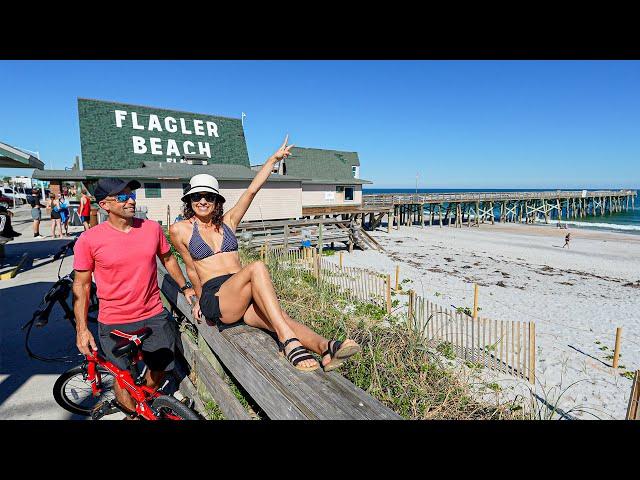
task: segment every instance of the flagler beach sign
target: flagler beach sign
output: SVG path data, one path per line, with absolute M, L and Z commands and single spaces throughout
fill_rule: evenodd
M 161 109 L 149 107 L 86 99 L 78 99 L 79 118 L 82 156 L 84 169 L 106 169 L 139 168 L 146 161 L 182 162 L 182 155 L 202 155 L 209 163 L 228 163 L 249 166 L 249 162 L 241 120 L 239 119 Z

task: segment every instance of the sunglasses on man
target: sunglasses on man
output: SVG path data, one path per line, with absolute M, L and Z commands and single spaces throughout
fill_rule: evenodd
M 113 196 L 118 203 L 124 203 L 128 201 L 129 199 L 136 200 L 136 196 L 135 192 L 130 192 L 132 193 L 121 193 Z
M 198 202 L 203 198 L 208 202 L 212 203 L 215 201 L 216 195 L 216 194 L 209 192 L 198 192 L 190 194 L 190 200 L 193 202 Z

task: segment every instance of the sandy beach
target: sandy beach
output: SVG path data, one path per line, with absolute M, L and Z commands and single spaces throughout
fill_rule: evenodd
M 559 230 L 551 226 L 536 226 L 516 224 L 483 224 L 478 227 L 406 227 L 386 233 L 386 228 L 371 233 L 387 252 L 353 250 L 353 254 L 344 256 L 345 265 L 363 267 L 394 275 L 396 265 L 400 265 L 400 278 L 412 281 L 404 288 L 412 288 L 419 295 L 444 307 L 473 307 L 473 282 L 480 284 L 479 304 L 481 316 L 497 320 L 520 320 L 536 322 L 537 340 L 537 380 L 534 393 L 552 404 L 565 388 L 559 406 L 569 419 L 624 419 L 632 382 L 621 374 L 640 369 L 640 236 L 580 229 Z M 530 388 L 526 382 L 486 371 L 482 374 L 499 382 L 506 396 Z M 611 369 L 616 327 L 623 327 L 620 363 L 617 371 Z M 571 232 L 570 248 L 562 248 L 567 231 Z

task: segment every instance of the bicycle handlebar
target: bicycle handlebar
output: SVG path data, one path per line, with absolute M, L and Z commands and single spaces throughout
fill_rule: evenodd
M 53 260 L 58 260 L 64 253 L 66 257 L 66 254 L 69 249 L 73 249 L 74 246 L 77 240 L 77 237 L 60 248 L 60 250 L 54 255 Z

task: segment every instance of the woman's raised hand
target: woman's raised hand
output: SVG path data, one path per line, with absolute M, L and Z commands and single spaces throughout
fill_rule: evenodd
M 277 151 L 271 156 L 275 161 L 279 161 L 291 155 L 290 149 L 295 145 L 287 145 L 288 139 L 288 134 L 287 134 L 283 143 Z

